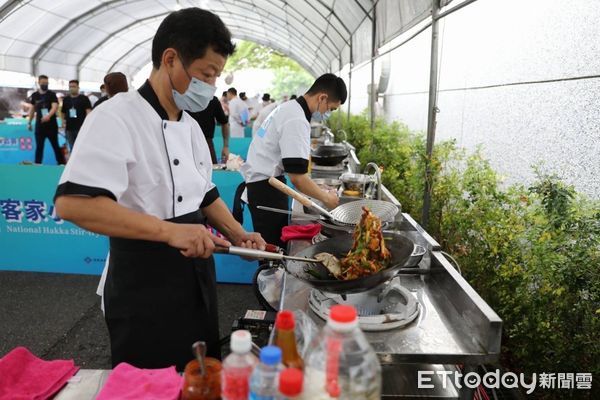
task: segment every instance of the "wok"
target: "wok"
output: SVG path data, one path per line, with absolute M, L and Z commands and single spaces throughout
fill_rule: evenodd
M 338 280 L 327 275 L 328 271 L 323 264 L 315 264 L 298 261 L 289 261 L 285 262 L 285 268 L 288 273 L 317 289 L 326 292 L 340 294 L 358 293 L 371 289 L 389 280 L 399 273 L 419 273 L 418 269 L 412 269 L 408 267 L 415 267 L 426 250 L 398 233 L 384 233 L 386 245 L 391 253 L 391 262 L 387 267 L 372 275 L 350 280 Z M 294 256 L 313 258 L 317 253 L 328 252 L 339 258 L 345 256 L 351 248 L 353 243 L 352 235 L 347 234 L 328 239 L 308 247 L 296 254 Z M 317 276 L 324 278 L 320 280 Z
M 349 152 L 346 146 L 342 144 L 333 144 L 331 145 L 320 145 L 315 149 L 311 151 L 311 161 L 317 165 L 326 166 L 334 166 L 340 163 L 348 156 Z

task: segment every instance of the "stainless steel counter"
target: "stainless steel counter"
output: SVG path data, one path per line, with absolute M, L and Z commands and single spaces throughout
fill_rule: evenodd
M 498 361 L 500 352 L 502 321 L 497 315 L 462 277 L 441 253 L 439 244 L 432 238 L 407 214 L 400 214 L 392 228 L 400 232 L 418 244 L 424 245 L 430 251 L 420 264 L 420 268 L 428 268 L 432 271 L 426 275 L 403 275 L 394 279 L 400 279 L 402 285 L 410 291 L 421 304 L 421 311 L 417 319 L 406 327 L 384 332 L 366 332 L 367 337 L 384 366 L 407 368 L 406 364 L 422 363 L 431 366 L 445 364 L 451 365 L 464 364 L 467 368 L 483 363 L 490 363 Z M 323 325 L 324 321 L 311 311 L 308 305 L 308 298 L 311 288 L 289 274 L 284 275 L 280 308 L 304 310 L 319 325 Z M 310 245 L 310 241 L 293 241 L 288 244 L 288 254 L 294 254 Z M 303 212 L 302 206 L 293 201 L 292 208 L 294 212 Z M 398 203 L 384 187 L 384 194 L 387 199 Z M 294 217 L 291 224 L 302 224 L 307 222 Z M 472 394 L 463 390 L 460 398 L 466 398 Z

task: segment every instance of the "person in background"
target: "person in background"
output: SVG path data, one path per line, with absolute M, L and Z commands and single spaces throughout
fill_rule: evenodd
M 221 96 L 220 101 L 222 108 L 225 114 L 225 115 L 229 116 L 229 108 L 227 96 L 227 91 L 224 91 Z
M 278 106 L 278 102 L 272 101 L 274 102 L 269 102 L 266 106 L 262 107 L 262 108 L 258 114 L 254 122 L 252 132 L 252 136 L 255 137 L 258 130 L 261 126 L 270 113 Z
M 219 162 L 217 158 L 213 140 L 216 124 L 218 122 L 221 126 L 223 141 L 223 147 L 221 153 L 221 161 L 227 161 L 229 154 L 229 127 L 228 118 L 224 111 L 218 98 L 215 95 L 212 99 L 205 110 L 198 112 L 188 112 L 199 125 L 206 139 L 210 152 L 213 165 Z
M 253 115 L 253 119 L 256 120 L 262 109 L 268 105 L 271 104 L 270 98 L 270 94 L 268 93 L 264 93 L 262 97 L 260 102 L 257 101 L 257 103 L 253 111 L 254 111 Z M 255 127 L 256 125 L 256 121 L 254 125 Z
M 106 96 L 104 96 L 100 99 L 96 103 L 93 108 L 95 108 L 110 98 L 114 97 L 116 94 L 128 91 L 128 85 L 126 76 L 120 72 L 113 72 L 108 74 L 104 78 L 104 85 L 106 92 Z
M 36 120 L 35 129 L 35 139 L 36 143 L 35 158 L 35 163 L 39 164 L 42 163 L 43 157 L 45 140 L 48 139 L 54 151 L 57 164 L 65 164 L 65 159 L 58 143 L 58 127 L 56 114 L 58 110 L 58 100 L 56 94 L 48 89 L 48 77 L 45 75 L 39 75 L 38 80 L 39 90 L 33 93 L 27 101 L 33 106 L 30 110 L 28 118 L 28 129 L 32 131 L 32 121 L 35 115 Z
M 237 90 L 232 87 L 227 92 L 227 96 L 229 104 L 229 112 L 230 136 L 233 138 L 244 138 L 244 129 L 249 121 L 249 111 L 245 103 L 237 94 Z
M 343 80 L 332 74 L 324 74 L 317 79 L 306 93 L 294 100 L 283 103 L 270 113 L 257 131 L 248 150 L 248 156 L 240 171 L 244 177 L 247 198 L 254 228 L 269 243 L 282 247 L 286 245 L 280 240 L 282 228 L 288 224 L 288 216 L 258 209 L 257 205 L 289 210 L 289 198 L 268 183 L 272 176 L 286 184 L 286 174 L 296 189 L 308 196 L 321 201 L 327 208 L 332 209 L 338 205 L 339 201 L 336 192 L 323 190 L 311 179 L 308 169 L 309 165 L 311 120 L 321 122 L 328 118 L 330 114 L 346 101 L 347 89 Z
M 92 109 L 91 103 L 88 97 L 79 92 L 79 80 L 69 80 L 69 95 L 64 97 L 62 104 L 61 114 L 63 123 L 65 127 L 65 134 L 71 151 L 72 151 L 79 131 L 87 115 Z

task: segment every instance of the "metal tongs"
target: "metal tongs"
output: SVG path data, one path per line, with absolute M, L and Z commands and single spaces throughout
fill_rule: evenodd
M 267 250 L 265 251 L 235 246 L 226 247 L 218 246 L 214 249 L 216 253 L 235 255 L 242 257 L 259 259 L 278 260 L 292 260 L 310 263 L 321 263 L 321 261 L 312 258 L 292 256 L 285 255 L 279 252 L 268 250 L 278 247 L 271 245 L 267 245 Z

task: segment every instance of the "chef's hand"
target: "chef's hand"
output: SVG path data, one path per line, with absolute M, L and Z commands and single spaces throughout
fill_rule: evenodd
M 45 123 L 49 122 L 51 117 L 49 115 L 45 115 L 47 116 L 44 116 L 41 118 L 41 122 L 44 123 Z
M 334 191 L 330 191 L 326 193 L 326 196 L 323 202 L 327 208 L 331 210 L 332 209 L 336 208 L 339 204 L 339 197 L 338 197 L 336 192 Z
M 196 224 L 171 224 L 169 229 L 168 238 L 168 244 L 173 247 L 179 249 L 184 256 L 192 258 L 207 258 L 211 256 L 215 248 L 215 245 L 226 247 L 230 247 L 231 243 L 224 239 L 217 237 L 207 230 L 205 226 Z
M 266 242 L 259 233 L 250 232 L 244 232 L 235 242 L 236 245 L 241 247 L 260 250 L 264 251 L 266 247 Z
M 223 147 L 222 149 L 221 156 L 221 160 L 225 162 L 227 162 L 229 155 L 229 147 Z

